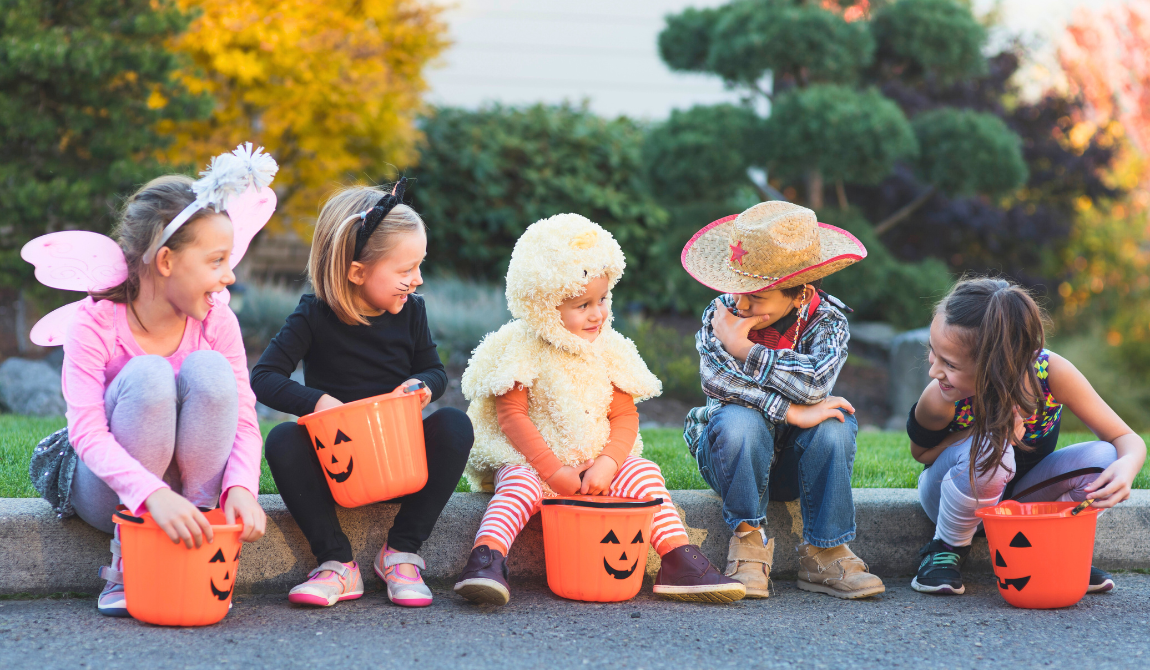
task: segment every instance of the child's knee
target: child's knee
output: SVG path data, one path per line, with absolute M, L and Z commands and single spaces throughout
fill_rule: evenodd
M 814 433 L 807 451 L 816 450 L 836 452 L 844 455 L 851 456 L 857 451 L 857 421 L 853 415 L 843 412 L 844 422 L 834 418 L 825 420 L 813 429 Z
M 1105 468 L 1117 460 L 1118 456 L 1115 446 L 1111 442 L 1098 441 L 1094 441 L 1084 444 L 1084 452 L 1081 458 L 1082 467 L 1098 467 Z
M 270 431 L 265 442 L 265 456 L 270 466 L 295 463 L 302 453 L 310 454 L 311 446 L 310 440 L 302 428 L 294 422 L 285 422 L 277 425 Z
M 706 438 L 714 450 L 720 451 L 732 456 L 746 452 L 751 453 L 768 453 L 773 451 L 774 438 L 766 418 L 759 411 L 736 405 L 726 405 L 717 412 L 708 425 Z
M 969 498 L 983 500 L 1000 497 L 1003 493 L 1009 481 L 1013 477 L 1014 463 L 1001 463 L 991 470 L 984 473 L 978 472 L 972 486 L 969 470 L 966 464 L 953 466 L 943 480 L 944 487 L 947 481 L 952 482 L 957 491 Z
M 495 487 L 496 493 L 507 492 L 514 490 L 519 490 L 540 498 L 543 494 L 542 481 L 534 471 L 525 466 L 504 466 L 496 475 Z
M 198 401 L 207 403 L 211 407 L 224 408 L 238 403 L 238 389 L 232 369 L 226 357 L 216 351 L 202 350 L 190 353 L 182 364 L 179 377 L 181 392 L 186 397 L 194 395 Z
M 456 408 L 447 407 L 435 411 L 425 419 L 425 430 L 430 433 L 447 437 L 443 446 L 448 449 L 455 450 L 465 455 L 470 453 L 474 440 L 474 429 L 471 421 L 467 414 Z
M 134 357 L 124 366 L 119 374 L 124 377 L 124 382 L 128 384 L 126 391 L 131 393 L 142 401 L 154 405 L 173 405 L 176 398 L 176 390 L 175 375 L 170 363 L 163 357 L 156 355 L 143 355 Z
M 659 484 L 665 486 L 665 481 L 659 465 L 653 461 L 644 458 L 631 456 L 627 458 L 617 471 L 616 478 L 638 472 L 640 480 L 656 481 Z
M 229 362 L 222 353 L 212 350 L 199 350 L 191 353 L 186 357 L 181 365 L 181 372 L 190 371 L 196 375 L 208 375 L 233 379 L 234 375 Z
M 541 481 L 536 477 L 521 477 L 508 482 L 504 485 L 497 488 L 496 493 L 518 498 L 520 503 L 528 507 L 532 507 L 543 499 L 543 490 Z

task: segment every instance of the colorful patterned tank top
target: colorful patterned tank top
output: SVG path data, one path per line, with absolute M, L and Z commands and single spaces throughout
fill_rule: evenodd
M 1059 425 L 1062 407 L 1052 396 L 1048 383 L 1048 365 L 1050 350 L 1042 349 L 1033 364 L 1042 390 L 1042 400 L 1037 412 L 1024 422 L 1024 430 L 1023 443 L 1032 445 L 1049 434 Z M 968 397 L 955 403 L 955 416 L 948 428 L 952 432 L 966 429 L 973 425 L 974 417 L 972 405 L 973 397 Z

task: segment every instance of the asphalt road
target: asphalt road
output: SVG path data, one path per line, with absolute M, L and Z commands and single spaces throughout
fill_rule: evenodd
M 862 601 L 842 601 L 797 590 L 791 581 L 781 582 L 771 599 L 716 607 L 657 601 L 646 586 L 637 600 L 615 604 L 589 604 L 560 600 L 540 584 L 515 584 L 511 603 L 504 608 L 476 607 L 454 596 L 446 585 L 436 587 L 436 604 L 418 611 L 391 606 L 379 590 L 324 611 L 290 605 L 282 594 L 238 596 L 230 616 L 216 626 L 196 629 L 168 629 L 98 616 L 91 598 L 0 600 L 0 668 L 462 668 L 576 668 L 622 670 L 665 668 L 1012 668 L 1050 667 L 1080 670 L 1150 667 L 1150 575 L 1120 574 L 1115 592 L 1087 597 L 1074 607 L 1051 611 L 1018 610 L 1002 601 L 989 575 L 969 577 L 967 596 L 929 597 L 911 591 L 907 579 L 889 580 L 886 595 Z

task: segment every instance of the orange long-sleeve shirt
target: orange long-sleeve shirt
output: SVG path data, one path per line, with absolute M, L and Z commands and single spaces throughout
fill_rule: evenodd
M 517 384 L 513 389 L 495 399 L 498 423 L 513 447 L 523 455 L 545 482 L 563 465 L 552 451 L 528 415 L 528 390 Z M 633 448 L 639 429 L 639 415 L 632 396 L 614 387 L 612 400 L 607 417 L 610 423 L 609 440 L 602 453 L 621 465 Z

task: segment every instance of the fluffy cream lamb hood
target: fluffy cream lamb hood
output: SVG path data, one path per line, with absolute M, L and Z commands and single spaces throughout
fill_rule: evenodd
M 619 245 L 608 231 L 578 214 L 561 214 L 539 221 L 527 228 L 514 247 L 506 279 L 506 298 L 514 320 L 487 336 L 475 350 L 462 379 L 462 391 L 471 404 L 467 412 L 475 427 L 475 443 L 465 472 L 473 491 L 492 490 L 495 471 L 504 464 L 529 465 L 524 457 L 513 448 L 498 426 L 494 398 L 511 390 L 517 382 L 528 388 L 530 418 L 561 462 L 571 466 L 598 456 L 607 444 L 610 430 L 607 413 L 615 386 L 640 401 L 659 395 L 662 386 L 640 357 L 634 344 L 605 323 L 593 344 L 568 331 L 562 324 L 557 306 L 567 298 L 580 294 L 591 279 L 606 275 L 612 289 L 622 275 L 626 261 Z M 641 455 L 642 438 L 637 437 L 631 454 Z

